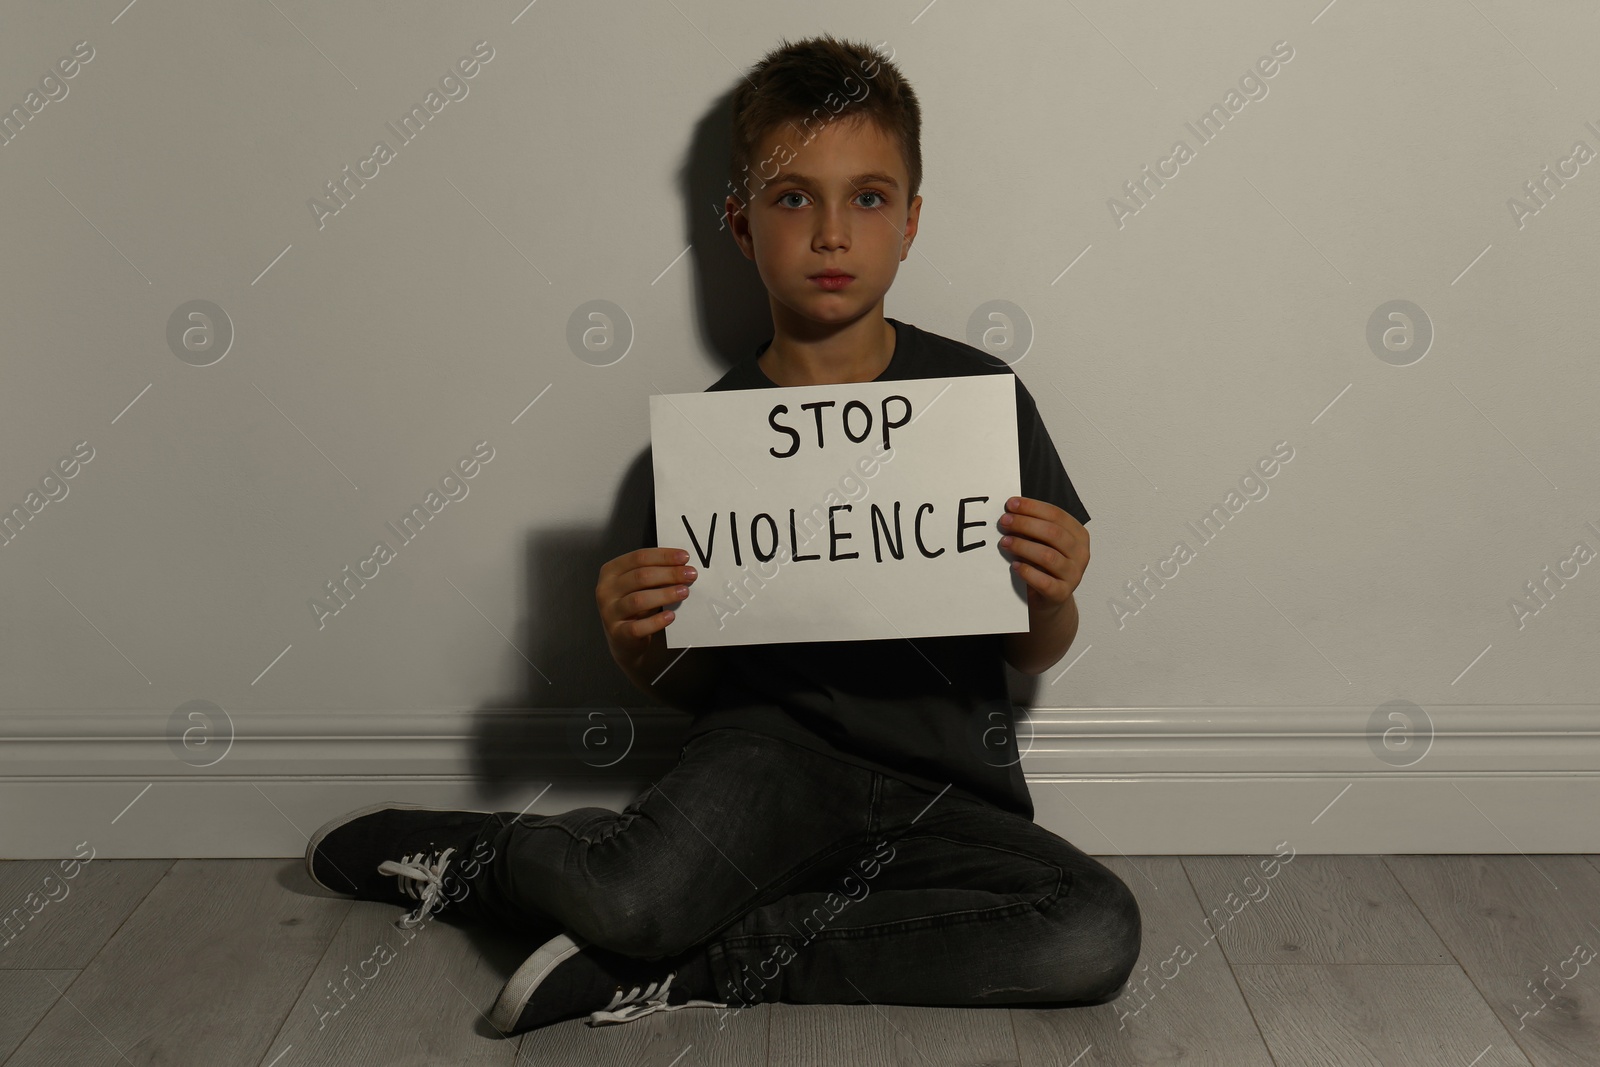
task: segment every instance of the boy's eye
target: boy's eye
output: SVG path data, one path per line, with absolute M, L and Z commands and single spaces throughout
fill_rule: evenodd
M 857 199 L 861 197 L 873 197 L 876 202 L 864 206 L 870 208 L 878 208 L 887 202 L 887 198 L 875 190 L 867 190 L 858 194 Z M 805 194 L 795 191 L 791 191 L 781 195 L 777 202 L 783 206 L 799 207 L 788 203 L 791 197 L 798 197 L 805 199 Z

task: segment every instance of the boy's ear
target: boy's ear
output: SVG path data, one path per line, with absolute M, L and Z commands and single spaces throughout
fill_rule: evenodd
M 911 244 L 916 235 L 922 202 L 921 194 L 914 198 L 909 206 L 903 237 L 901 261 L 905 260 L 909 255 Z
M 725 223 L 746 259 L 753 259 L 753 247 L 748 218 L 744 210 L 744 206 L 736 197 L 729 195 L 725 202 Z

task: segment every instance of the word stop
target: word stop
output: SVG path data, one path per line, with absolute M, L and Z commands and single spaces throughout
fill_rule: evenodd
M 873 410 L 860 400 L 850 400 L 839 411 L 839 421 L 843 434 L 850 442 L 859 444 L 871 434 L 874 423 Z M 880 419 L 882 442 L 885 451 L 890 450 L 890 431 L 907 424 L 911 418 L 912 405 L 905 396 L 891 395 L 883 398 L 880 405 Z M 792 439 L 786 452 L 771 447 L 768 452 L 775 458 L 787 458 L 795 456 L 800 450 L 802 439 L 800 432 L 790 426 L 780 424 L 777 418 L 790 412 L 787 404 L 777 404 L 769 413 L 768 422 L 772 429 Z M 826 448 L 823 409 L 835 407 L 838 401 L 829 400 L 801 404 L 800 409 L 813 411 L 818 449 Z M 857 409 L 865 419 L 859 436 L 851 432 L 851 413 Z M 891 421 L 889 414 L 890 403 L 897 400 L 904 409 L 898 421 Z

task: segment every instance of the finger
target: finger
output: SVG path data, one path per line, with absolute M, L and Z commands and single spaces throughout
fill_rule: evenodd
M 650 577 L 648 584 L 656 585 L 693 579 L 690 573 L 693 569 L 689 551 L 677 548 L 663 548 L 652 551 L 641 570 L 649 570 Z
M 623 554 L 604 563 L 599 570 L 595 590 L 596 603 L 602 609 L 638 589 L 682 580 L 682 574 L 663 577 L 663 572 L 677 569 L 667 566 L 676 562 L 675 554 L 683 551 L 674 549 L 645 548 Z
M 1000 528 L 1003 533 L 1022 535 L 1035 541 L 1053 546 L 1066 543 L 1068 534 L 1060 525 L 1048 520 L 1029 516 L 1019 513 L 1009 513 L 1010 522 L 1000 524 Z
M 1024 562 L 1016 561 L 1013 565 L 1013 570 L 1022 577 L 1031 589 L 1037 591 L 1047 602 L 1058 602 L 1064 600 L 1068 585 L 1064 580 L 1058 579 Z
M 661 565 L 676 567 L 687 566 L 691 561 L 691 555 L 687 550 L 676 548 L 667 548 L 659 550 L 663 555 L 653 561 Z
M 1065 578 L 1071 562 L 1066 555 L 1049 546 L 1018 536 L 1012 536 L 1009 544 L 1002 544 L 1002 548 L 1031 563 L 1036 567 L 1058 578 Z
M 671 611 L 660 611 L 639 619 L 625 621 L 621 625 L 622 630 L 634 638 L 643 638 L 651 635 L 669 625 L 675 616 Z
M 643 566 L 672 564 L 678 562 L 678 555 L 683 554 L 686 560 L 685 550 L 667 547 L 647 547 L 634 550 L 615 557 L 602 565 L 600 573 L 604 575 L 619 575 Z
M 688 567 L 678 566 L 652 566 L 638 569 L 630 574 L 628 592 L 664 587 L 691 586 L 699 575 L 690 573 Z
M 601 569 L 602 577 L 622 577 L 639 570 L 681 566 L 688 563 L 689 556 L 686 550 L 668 547 L 638 549 L 607 562 Z
M 1051 503 L 1034 498 L 1020 497 L 1012 497 L 1006 503 L 1006 513 L 1032 516 L 1050 521 L 1059 521 L 1059 517 L 1068 514 L 1062 509 Z
M 622 599 L 622 607 L 628 619 L 639 619 L 661 607 L 673 607 L 688 596 L 688 588 L 686 584 L 669 584 L 657 587 L 651 587 L 635 591 Z
M 666 566 L 653 565 L 635 568 L 601 583 L 599 595 L 602 599 L 622 600 L 631 595 L 642 591 L 665 587 L 690 586 L 698 577 L 698 573 L 691 574 L 688 566 Z M 643 607 L 653 606 L 640 602 Z
M 1012 568 L 1028 585 L 1043 594 L 1047 592 L 1051 579 L 1034 567 L 1021 561 L 1013 561 Z

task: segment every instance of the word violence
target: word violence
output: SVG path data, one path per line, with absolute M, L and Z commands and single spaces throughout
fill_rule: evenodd
M 893 559 L 903 560 L 905 549 L 900 500 L 893 503 L 893 533 L 879 504 L 871 505 L 870 518 L 874 558 L 879 564 L 884 561 L 883 546 L 886 541 Z M 759 562 L 768 562 L 777 555 L 780 536 L 777 522 L 771 514 L 763 512 L 750 518 L 748 539 L 751 552 Z M 989 501 L 989 496 L 960 497 L 956 510 L 956 552 L 961 553 L 984 547 L 988 541 L 965 542 L 964 533 L 967 528 L 986 526 L 987 520 L 967 520 L 964 512 L 968 503 Z M 718 519 L 721 513 L 713 513 L 704 548 L 687 516 L 680 516 L 702 567 L 710 567 L 716 545 Z M 834 513 L 853 510 L 853 504 L 828 506 L 829 561 L 859 558 L 859 551 L 838 552 L 838 543 L 852 538 L 852 533 L 838 531 Z M 915 545 L 924 557 L 935 558 L 947 551 L 943 546 L 931 551 L 923 537 L 923 514 L 936 511 L 933 503 L 925 502 L 917 507 L 912 526 Z M 796 527 L 796 508 L 788 510 L 789 543 L 787 555 L 790 562 L 822 559 L 820 554 L 800 555 Z M 735 566 L 743 566 L 739 521 L 736 512 L 730 512 L 728 524 Z M 768 546 L 763 550 L 761 531 L 765 523 Z M 807 516 L 808 544 L 810 536 L 810 520 L 816 515 L 814 511 Z

